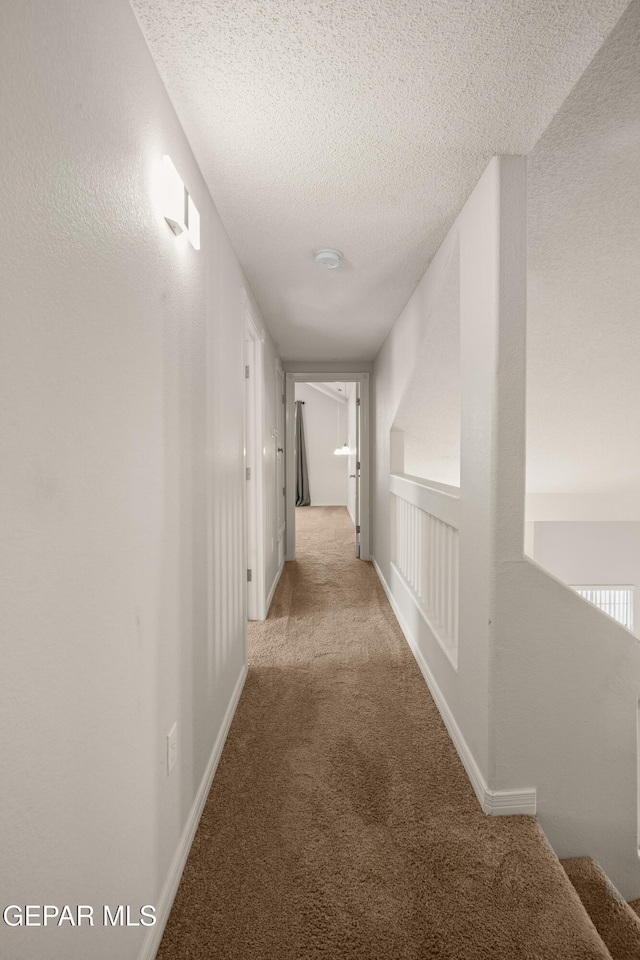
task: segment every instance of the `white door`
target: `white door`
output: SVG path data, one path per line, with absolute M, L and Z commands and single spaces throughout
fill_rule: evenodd
M 276 506 L 278 549 L 278 567 L 284 562 L 285 548 L 285 534 L 286 524 L 285 501 L 285 390 L 284 372 L 277 363 L 276 370 L 276 434 L 275 438 L 276 446 Z
M 360 557 L 361 508 L 360 510 L 361 498 L 360 480 L 361 476 L 361 445 L 360 441 L 361 433 L 361 415 L 360 382 L 355 384 L 356 394 L 355 427 L 356 445 L 355 462 L 354 471 L 355 477 L 348 482 L 355 482 L 355 552 L 357 557 Z
M 265 619 L 264 570 L 265 566 L 262 463 L 263 457 L 263 422 L 264 418 L 262 376 L 262 339 L 247 306 L 245 305 L 244 377 L 245 387 L 245 525 L 247 568 L 247 616 L 248 620 Z
M 258 620 L 257 571 L 257 525 L 255 488 L 256 478 L 255 450 L 256 444 L 255 401 L 254 391 L 255 383 L 254 356 L 253 341 L 246 339 L 244 345 L 245 401 L 245 447 L 246 515 L 245 521 L 247 568 L 247 620 Z
M 356 520 L 356 473 L 357 451 L 356 445 L 357 393 L 357 385 L 354 381 L 346 384 L 347 408 L 347 441 L 349 448 L 349 454 L 347 463 L 348 469 L 347 508 L 355 530 Z

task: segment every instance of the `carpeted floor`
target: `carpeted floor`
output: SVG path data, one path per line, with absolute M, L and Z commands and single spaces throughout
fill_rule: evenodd
M 631 904 L 627 904 L 601 868 L 593 859 L 584 857 L 562 860 L 562 865 L 606 946 L 613 960 L 640 960 L 640 921 Z
M 353 528 L 344 507 L 298 509 L 298 560 L 286 565 L 267 622 L 250 626 L 250 670 L 158 954 L 159 960 L 401 960 L 509 960 L 610 958 L 576 893 L 532 818 L 489 818 L 482 814 L 455 750 L 392 613 L 372 565 L 354 559 Z

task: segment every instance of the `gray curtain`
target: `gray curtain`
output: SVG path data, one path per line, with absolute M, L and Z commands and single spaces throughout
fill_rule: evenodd
M 296 462 L 296 506 L 305 506 L 310 505 L 310 498 L 304 430 L 302 411 L 302 401 L 295 401 L 295 440 Z

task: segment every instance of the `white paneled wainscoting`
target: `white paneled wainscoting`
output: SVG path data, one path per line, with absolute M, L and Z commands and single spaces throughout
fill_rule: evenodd
M 631 631 L 634 629 L 634 607 L 635 587 L 631 585 L 591 585 L 571 585 L 572 589 Z
M 391 498 L 391 567 L 400 577 L 453 665 L 457 663 L 459 583 L 459 489 L 441 484 L 431 484 L 406 475 L 392 475 L 390 484 Z
M 474 747 L 462 730 L 454 713 L 457 688 L 461 679 L 458 673 L 460 488 L 397 473 L 390 476 L 391 510 L 391 558 L 388 582 L 375 559 L 374 564 L 392 608 L 461 759 L 482 810 L 489 815 L 536 814 L 536 788 L 516 789 L 491 789 L 476 756 Z M 454 672 L 445 671 L 430 657 L 420 619 L 445 654 Z

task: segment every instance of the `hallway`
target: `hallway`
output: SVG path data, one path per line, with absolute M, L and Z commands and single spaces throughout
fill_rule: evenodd
M 250 625 L 249 673 L 158 954 L 159 960 L 210 958 L 301 960 L 305 958 L 505 958 L 594 958 L 608 955 L 533 819 L 484 816 L 417 666 L 402 635 L 372 566 L 354 559 L 352 525 L 344 508 L 297 509 L 298 560 L 286 565 L 267 621 Z
M 590 590 L 635 591 L 637 623 L 640 540 L 640 323 L 640 189 L 640 0 L 353 2 L 166 0 L 6 0 L 0 5 L 3 243 L 0 368 L 2 677 L 0 740 L 5 776 L 1 817 L 1 960 L 196 960 L 574 958 L 639 959 L 606 953 L 556 858 L 598 863 L 625 901 L 640 905 L 640 644 L 638 636 L 587 598 Z M 300 512 L 296 560 L 295 402 L 301 384 L 326 385 L 333 406 L 325 431 L 307 423 L 338 491 L 308 462 L 310 507 Z

